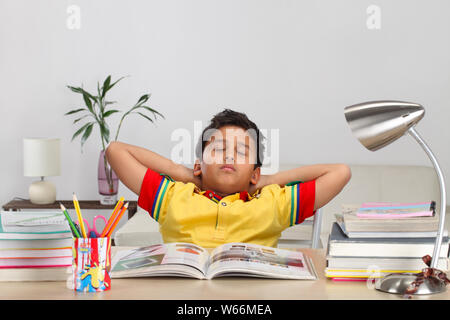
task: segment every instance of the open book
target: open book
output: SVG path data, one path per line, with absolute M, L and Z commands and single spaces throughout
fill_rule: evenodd
M 285 279 L 301 279 L 316 280 L 317 276 L 311 259 L 301 252 L 274 248 L 254 244 L 238 243 L 227 243 L 216 248 L 210 253 L 205 249 L 192 243 L 168 243 L 117 252 L 113 258 L 111 268 L 111 278 L 162 276 L 171 276 L 190 277 L 200 279 L 211 279 L 215 277 L 230 276 L 242 276 Z

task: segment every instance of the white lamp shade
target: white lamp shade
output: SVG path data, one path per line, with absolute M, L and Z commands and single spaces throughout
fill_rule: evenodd
M 60 175 L 60 139 L 42 138 L 23 138 L 23 145 L 24 169 L 24 176 L 30 177 L 47 176 L 55 176 Z

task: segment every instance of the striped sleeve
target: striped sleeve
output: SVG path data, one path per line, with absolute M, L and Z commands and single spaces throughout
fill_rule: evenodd
M 142 183 L 138 201 L 138 205 L 143 209 L 149 212 L 150 216 L 157 221 L 159 221 L 164 213 L 165 212 L 164 207 L 167 203 L 169 199 L 169 190 L 173 186 L 174 182 L 170 177 L 166 175 L 160 174 L 150 169 L 148 169 L 145 175 Z
M 309 217 L 313 216 L 315 212 L 314 208 L 315 198 L 315 179 L 307 182 L 298 182 L 285 186 L 286 192 L 289 196 L 286 197 L 286 200 L 290 203 L 286 207 L 289 212 L 285 212 L 289 215 L 289 227 L 294 225 L 299 224 Z

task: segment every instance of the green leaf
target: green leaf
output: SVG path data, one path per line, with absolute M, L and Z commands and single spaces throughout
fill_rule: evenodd
M 96 97 L 91 94 L 82 88 L 80 87 L 78 87 L 66 86 L 74 92 L 82 94 L 85 94 L 89 96 L 92 100 L 96 101 Z
M 78 93 L 82 93 L 82 89 L 80 87 L 66 86 L 72 91 Z
M 88 94 L 87 94 L 83 92 L 83 98 L 85 103 L 87 107 L 91 113 L 94 113 L 92 104 L 91 99 Z
M 107 143 L 109 143 L 110 131 L 106 123 L 101 123 L 100 126 L 100 131 L 102 136 Z
M 100 111 L 100 115 L 102 115 L 104 111 L 105 106 L 103 102 L 103 98 L 102 96 L 99 82 L 97 82 L 97 91 L 98 93 L 97 100 L 99 107 Z
M 121 112 L 118 110 L 113 109 L 115 110 L 110 110 L 106 112 L 103 114 L 103 118 L 105 118 L 111 115 L 112 114 L 116 113 L 117 112 Z
M 87 115 L 85 115 L 75 120 L 74 120 L 73 124 L 75 124 L 81 120 L 92 115 L 89 114 Z
M 154 122 L 151 118 L 140 112 L 137 112 L 138 114 L 145 118 L 153 123 Z
M 86 129 L 86 127 L 90 125 L 91 124 L 93 124 L 93 122 L 88 122 L 90 123 L 87 123 L 84 125 L 78 130 L 77 130 L 73 136 L 71 141 L 72 141 Z
M 83 146 L 86 141 L 89 137 L 92 131 L 94 123 L 90 123 L 86 128 L 83 135 L 81 139 L 81 146 Z
M 156 114 L 160 116 L 164 119 L 166 118 L 161 114 L 161 113 L 154 109 L 150 107 L 146 106 L 140 106 L 140 108 L 143 108 L 153 113 L 154 114 Z M 156 120 L 156 115 L 155 118 Z
M 108 105 L 117 103 L 117 101 L 105 101 L 104 103 L 106 107 Z
M 116 85 L 114 84 L 116 84 L 120 81 L 126 77 L 122 77 L 120 78 L 112 84 L 110 85 L 108 90 L 109 90 L 113 87 Z
M 89 111 L 85 108 L 79 108 L 81 109 L 72 110 L 64 114 L 65 115 L 69 115 L 77 113 L 81 111 Z
M 144 102 L 148 101 L 149 97 L 150 99 L 150 95 L 148 94 L 144 94 L 146 95 L 141 96 L 137 103 L 138 105 L 140 102 Z
M 102 100 L 102 98 L 100 86 L 99 82 L 97 82 L 97 102 Z
M 103 84 L 101 96 L 103 99 L 106 93 L 110 88 L 111 76 L 109 75 L 105 80 Z

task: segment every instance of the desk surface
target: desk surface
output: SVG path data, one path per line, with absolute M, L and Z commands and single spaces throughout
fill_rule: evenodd
M 402 299 L 400 295 L 387 294 L 367 287 L 366 282 L 334 282 L 326 278 L 323 271 L 325 267 L 325 251 L 321 249 L 299 249 L 312 258 L 319 277 L 317 281 L 303 280 L 280 280 L 249 278 L 239 278 L 233 277 L 210 280 L 201 280 L 184 278 L 166 277 L 119 279 L 112 279 L 112 287 L 110 291 L 98 293 L 78 293 L 66 288 L 66 282 L 0 282 L 0 299 L 54 299 L 59 300 L 76 299 L 87 300 L 108 299 L 125 300 L 129 299 L 138 300 L 146 299 L 157 300 L 206 300 L 217 299 L 226 300 L 230 299 L 239 300 L 251 299 L 256 300 L 287 300 L 298 299 L 302 300 L 321 299 Z M 450 291 L 441 294 L 414 297 L 414 299 L 450 299 Z M 120 247 L 113 247 L 113 251 L 123 249 Z

